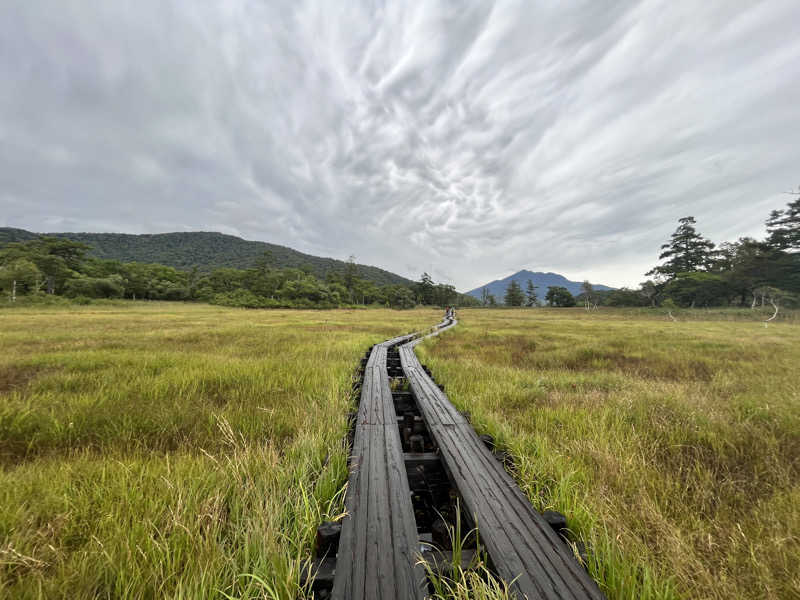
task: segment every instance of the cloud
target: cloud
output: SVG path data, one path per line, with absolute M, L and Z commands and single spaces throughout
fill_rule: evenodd
M 90 5 L 78 0 L 38 0 L 5 6 L 0 24 L 0 182 L 0 224 L 34 229 L 145 232 L 211 228 L 341 258 L 349 256 L 416 278 L 423 269 L 466 290 L 519 268 L 556 271 L 613 285 L 636 284 L 681 216 L 695 215 L 701 232 L 717 241 L 761 233 L 765 216 L 787 200 L 777 193 L 800 183 L 797 132 L 800 128 L 800 42 L 794 32 L 800 9 L 792 0 L 763 3 L 697 2 L 539 3 L 516 2 L 330 3 L 235 0 L 219 3 L 180 0 Z

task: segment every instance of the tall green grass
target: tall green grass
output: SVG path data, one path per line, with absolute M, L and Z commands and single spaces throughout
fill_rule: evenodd
M 0 314 L 0 598 L 297 598 L 318 523 L 342 516 L 341 489 L 346 477 L 346 414 L 352 408 L 351 385 L 358 359 L 372 343 L 432 324 L 439 311 L 252 311 L 170 303 L 131 303 L 123 306 L 20 308 Z
M 421 345 L 417 350 L 459 408 L 470 411 L 477 429 L 491 433 L 515 458 L 517 480 L 537 508 L 565 512 L 571 529 L 590 547 L 590 570 L 610 599 L 780 599 L 800 597 L 800 376 L 800 324 L 793 312 L 766 327 L 751 311 L 687 311 L 675 314 L 676 323 L 654 310 L 461 310 L 459 327 Z

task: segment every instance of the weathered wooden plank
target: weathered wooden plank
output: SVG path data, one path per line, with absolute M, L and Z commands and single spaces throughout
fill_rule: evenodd
M 400 348 L 401 362 L 420 410 L 427 422 L 431 435 L 438 446 L 443 463 L 462 500 L 464 509 L 474 520 L 480 531 L 480 537 L 490 556 L 498 575 L 511 584 L 511 589 L 518 598 L 553 600 L 601 600 L 603 596 L 596 584 L 579 564 L 567 547 L 533 507 L 511 477 L 485 446 L 475 432 L 421 367 L 412 348 L 421 340 L 415 340 Z
M 418 406 L 426 421 L 429 425 L 440 424 L 466 424 L 467 420 L 449 401 L 446 396 L 424 371 L 413 353 L 413 348 L 407 346 L 400 349 L 401 363 L 413 394 L 417 401 Z
M 445 466 L 462 499 L 465 509 L 475 520 L 479 527 L 481 538 L 494 562 L 498 573 L 507 581 L 515 580 L 514 587 L 530 598 L 545 598 L 549 600 L 580 598 L 602 598 L 595 585 L 555 533 L 532 506 L 513 480 L 489 451 L 469 425 L 437 425 L 432 427 L 432 435 L 437 442 Z
M 386 351 L 392 344 L 409 340 L 409 335 L 374 346 L 366 366 L 351 458 L 346 503 L 347 517 L 343 520 L 332 593 L 332 597 L 339 600 L 378 599 L 423 599 L 424 570 L 418 563 L 419 544 L 400 437 L 386 369 Z

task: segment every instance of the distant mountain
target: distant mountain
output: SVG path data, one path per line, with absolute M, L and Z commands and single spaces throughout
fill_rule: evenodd
M 522 270 L 502 280 L 496 280 L 469 291 L 465 293 L 480 299 L 483 288 L 487 288 L 489 293 L 494 295 L 498 302 L 502 304 L 507 288 L 512 280 L 518 281 L 524 292 L 528 280 L 532 280 L 537 289 L 538 298 L 543 299 L 550 287 L 559 286 L 565 287 L 575 296 L 580 295 L 582 282 L 572 281 L 557 273 L 532 272 L 526 270 Z M 604 285 L 592 284 L 594 289 L 598 291 L 606 291 L 615 289 Z
M 91 255 L 99 258 L 131 262 L 157 263 L 185 270 L 195 267 L 206 272 L 220 267 L 251 268 L 266 250 L 272 254 L 273 266 L 280 268 L 310 266 L 316 276 L 323 278 L 330 271 L 343 272 L 346 263 L 340 260 L 314 256 L 302 253 L 287 247 L 263 242 L 245 240 L 235 236 L 212 232 L 183 232 L 156 234 L 86 233 L 54 233 L 40 234 L 20 229 L 0 228 L 0 246 L 9 242 L 26 241 L 42 235 L 65 238 L 85 243 L 92 246 Z M 412 283 L 409 279 L 373 266 L 358 265 L 358 276 L 380 285 Z

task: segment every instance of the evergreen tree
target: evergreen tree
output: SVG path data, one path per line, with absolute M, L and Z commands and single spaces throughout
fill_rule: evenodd
M 522 306 L 525 298 L 519 283 L 512 279 L 506 291 L 504 301 L 507 306 Z
M 782 210 L 773 210 L 769 218 L 766 222 L 767 229 L 769 236 L 766 243 L 772 248 L 783 251 L 800 250 L 800 191 L 798 198 L 788 204 L 786 209 Z
M 416 285 L 417 298 L 419 303 L 425 305 L 430 305 L 434 304 L 435 289 L 435 285 L 430 275 L 426 272 L 424 272 L 421 277 L 419 282 Z
M 353 290 L 358 273 L 358 268 L 355 262 L 355 255 L 350 255 L 345 266 L 344 279 L 344 283 L 350 295 L 350 300 L 353 301 Z
M 575 305 L 575 299 L 566 287 L 560 286 L 550 286 L 545 298 L 550 306 L 561 307 L 570 307 Z
M 526 306 L 531 307 L 538 306 L 539 302 L 536 292 L 537 285 L 536 287 L 533 283 L 529 278 L 527 282 L 526 295 Z
M 664 278 L 668 280 L 674 279 L 678 274 L 706 270 L 712 261 L 712 252 L 714 248 L 714 244 L 697 233 L 694 226 L 696 222 L 693 216 L 689 216 L 679 219 L 680 224 L 672 235 L 670 242 L 661 246 L 662 251 L 658 260 L 668 259 L 666 263 L 655 267 L 646 274 Z

